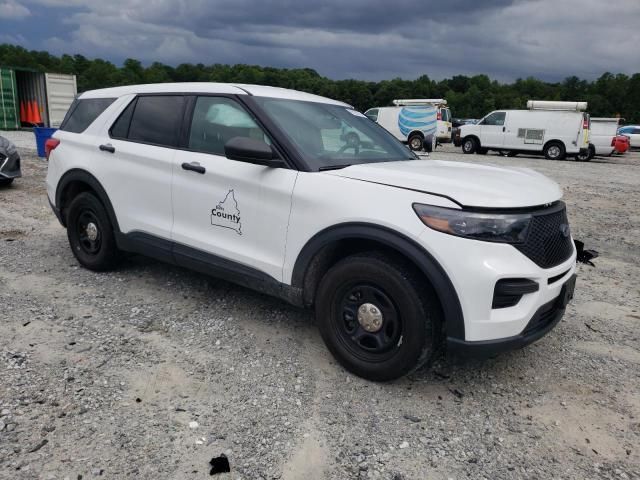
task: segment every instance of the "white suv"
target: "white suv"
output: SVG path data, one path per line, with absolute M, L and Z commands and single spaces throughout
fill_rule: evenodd
M 432 361 L 444 343 L 453 354 L 488 355 L 529 344 L 547 333 L 558 323 L 574 290 L 576 254 L 558 184 L 528 169 L 420 160 L 388 132 L 345 103 L 305 93 L 262 86 L 205 83 L 122 86 L 87 92 L 77 97 L 60 129 L 46 145 L 49 162 L 47 188 L 51 206 L 67 232 L 72 251 L 82 265 L 96 271 L 115 267 L 122 251 L 135 252 L 218 276 L 279 297 L 299 306 L 314 307 L 321 334 L 329 349 L 347 369 L 368 379 L 389 381 Z M 344 128 L 357 135 L 343 136 Z

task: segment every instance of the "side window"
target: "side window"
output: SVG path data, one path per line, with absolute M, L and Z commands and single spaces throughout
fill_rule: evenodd
M 133 99 L 122 113 L 114 123 L 110 130 L 110 136 L 114 138 L 125 139 L 127 138 L 132 117 L 135 106 L 137 99 Z
M 366 111 L 365 114 L 369 119 L 375 122 L 377 121 L 379 109 L 370 109 Z
M 115 98 L 98 98 L 94 99 L 80 99 L 74 101 L 60 127 L 60 130 L 76 133 L 81 133 L 101 114 L 115 101 Z
M 503 126 L 505 122 L 506 112 L 494 112 L 486 117 L 480 124 L 484 125 Z
M 130 123 L 127 136 L 129 140 L 171 147 L 177 147 L 182 120 L 184 100 L 184 96 L 174 95 L 153 95 L 138 97 Z
M 640 134 L 640 128 L 636 128 L 638 127 L 634 128 L 632 132 L 629 133 L 636 134 Z
M 442 109 L 441 110 L 441 115 L 442 121 L 449 122 L 451 118 L 450 117 L 450 113 L 449 109 L 444 108 Z
M 227 141 L 235 137 L 247 137 L 263 141 L 270 144 L 271 142 L 269 138 L 244 108 L 234 100 L 222 97 L 197 97 L 190 130 L 188 147 L 193 150 L 220 155 L 224 155 L 224 147 Z

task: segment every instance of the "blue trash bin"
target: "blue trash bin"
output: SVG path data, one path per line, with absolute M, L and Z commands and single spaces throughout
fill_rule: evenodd
M 50 138 L 57 130 L 57 128 L 34 127 L 33 129 L 36 139 L 37 152 L 39 157 L 45 157 L 45 146 L 46 140 Z

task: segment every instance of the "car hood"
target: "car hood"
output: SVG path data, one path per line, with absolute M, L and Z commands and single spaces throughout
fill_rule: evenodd
M 562 192 L 558 184 L 539 173 L 527 168 L 513 168 L 497 166 L 446 161 L 416 160 L 353 165 L 339 170 L 326 171 L 327 174 L 429 193 L 447 197 L 464 206 L 496 208 L 513 208 L 539 206 L 559 200 L 562 196 Z

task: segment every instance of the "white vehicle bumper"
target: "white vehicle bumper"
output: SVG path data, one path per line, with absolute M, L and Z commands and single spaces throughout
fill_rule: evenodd
M 437 260 L 446 272 L 458 295 L 464 321 L 464 335 L 448 335 L 449 350 L 465 351 L 465 355 L 473 354 L 472 349 L 484 356 L 523 346 L 536 340 L 552 329 L 562 317 L 567 303 L 573 295 L 576 266 L 576 251 L 574 246 L 570 258 L 551 268 L 543 269 L 511 245 L 471 240 L 426 230 L 420 238 L 425 247 L 438 241 Z M 497 282 L 503 279 L 521 279 L 535 285 L 536 290 L 522 295 L 515 305 L 504 308 L 493 308 Z

